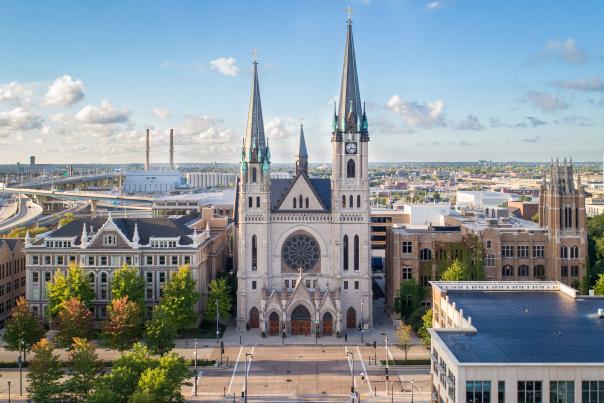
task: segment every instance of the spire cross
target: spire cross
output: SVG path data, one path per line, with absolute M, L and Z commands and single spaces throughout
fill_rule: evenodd
M 253 48 L 253 63 L 256 64 L 257 64 L 257 48 Z
M 300 126 L 302 127 L 304 125 L 303 118 L 300 118 Z
M 347 20 L 349 23 L 352 22 L 352 18 L 351 20 L 352 14 L 352 7 L 348 6 L 347 9 Z

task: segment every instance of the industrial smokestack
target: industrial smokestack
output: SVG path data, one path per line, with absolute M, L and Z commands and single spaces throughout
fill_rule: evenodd
M 145 165 L 145 169 L 147 172 L 150 168 L 150 131 L 148 128 L 146 131 L 146 154 Z
M 174 152 L 173 133 L 173 129 L 170 129 L 170 139 L 169 158 L 169 164 L 170 170 L 174 170 Z

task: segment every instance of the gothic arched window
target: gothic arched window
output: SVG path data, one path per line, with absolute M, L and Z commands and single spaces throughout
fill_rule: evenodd
M 354 200 L 353 195 L 350 195 L 349 198 L 349 205 L 351 208 L 354 207 Z
M 348 237 L 346 234 L 343 239 L 343 270 L 348 270 Z
M 305 208 L 307 208 L 308 210 L 309 206 L 309 199 L 307 196 L 305 199 Z
M 293 208 L 295 209 L 297 205 L 297 200 L 294 196 L 293 201 Z
M 573 258 L 579 258 L 579 250 L 577 246 L 572 246 L 570 249 L 570 257 Z
M 255 183 L 256 183 L 257 179 L 257 171 L 255 167 L 252 170 L 252 182 Z
M 347 178 L 354 178 L 355 176 L 355 163 L 353 159 L 349 159 L 347 163 Z
M 430 249 L 426 248 L 420 250 L 420 260 L 423 261 L 427 261 L 432 260 L 432 252 Z
M 342 208 L 345 208 L 346 206 L 346 197 L 344 194 L 342 197 Z
M 354 270 L 359 270 L 359 236 L 357 235 L 355 235 L 354 240 Z
M 360 208 L 361 206 L 361 196 L 359 195 L 357 195 L 357 208 Z
M 510 277 L 514 276 L 514 267 L 510 265 L 506 265 L 502 267 L 502 276 L 505 277 Z
M 252 270 L 257 270 L 257 239 L 256 235 L 252 235 Z
M 560 249 L 560 256 L 563 260 L 564 259 L 568 258 L 568 248 L 566 246 L 562 246 Z

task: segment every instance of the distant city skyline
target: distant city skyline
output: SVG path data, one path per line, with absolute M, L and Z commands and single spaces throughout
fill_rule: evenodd
M 175 128 L 175 162 L 238 162 L 247 117 L 253 48 L 257 50 L 265 126 L 274 162 L 292 163 L 299 123 L 303 118 L 310 163 L 329 162 L 332 108 L 339 91 L 345 34 L 346 6 L 352 6 L 361 97 L 366 101 L 371 140 L 370 161 L 462 161 L 466 160 L 547 161 L 551 156 L 572 157 L 576 161 L 601 161 L 604 148 L 604 79 L 602 73 L 604 59 L 603 2 L 494 2 L 368 0 L 324 2 L 319 0 L 308 2 L 85 2 L 68 1 L 50 2 L 7 1 L 0 3 L 0 37 L 4 38 L 0 71 L 0 158 L 4 164 L 29 162 L 29 155 L 36 155 L 36 163 L 144 163 L 145 129 L 152 130 L 151 163 L 168 163 L 168 129 Z

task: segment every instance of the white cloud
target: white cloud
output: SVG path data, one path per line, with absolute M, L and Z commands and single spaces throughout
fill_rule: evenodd
M 445 6 L 443 2 L 441 1 L 434 1 L 430 2 L 425 5 L 425 9 L 429 11 L 432 11 L 443 8 Z
M 18 105 L 22 104 L 31 97 L 33 93 L 30 86 L 14 81 L 7 84 L 0 85 L 0 102 L 6 102 Z
M 169 117 L 171 113 L 170 109 L 166 108 L 155 107 L 152 111 L 155 116 L 160 119 L 163 120 Z
M 220 73 L 227 76 L 232 76 L 232 77 L 236 76 L 240 69 L 236 66 L 234 58 L 230 57 L 226 58 L 222 57 L 217 59 L 216 59 L 209 62 L 212 69 L 216 70 Z
M 44 100 L 44 104 L 48 106 L 63 107 L 70 106 L 80 101 L 84 98 L 84 86 L 82 80 L 74 80 L 70 75 L 64 75 L 56 79 L 49 87 Z
M 551 85 L 559 88 L 575 90 L 582 91 L 587 91 L 604 92 L 604 81 L 598 76 L 592 76 L 584 79 L 576 80 L 564 80 L 554 81 L 550 83 Z
M 542 62 L 555 60 L 573 64 L 581 64 L 586 62 L 588 58 L 587 52 L 579 46 L 574 39 L 569 38 L 564 40 L 551 40 L 546 43 L 540 51 L 531 57 L 531 62 Z
M 387 107 L 402 118 L 408 126 L 424 128 L 432 128 L 445 126 L 445 102 L 441 100 L 437 100 L 425 103 L 419 103 L 415 101 L 402 100 L 398 95 L 394 95 L 387 101 Z
M 17 107 L 10 111 L 0 112 L 0 130 L 4 129 L 7 130 L 28 130 L 37 129 L 41 127 L 43 120 L 41 116 L 26 110 L 21 107 Z
M 283 118 L 277 117 L 272 119 L 265 124 L 265 132 L 267 136 L 270 140 L 275 140 L 277 141 L 292 138 L 299 134 L 299 124 L 294 119 L 288 118 Z
M 531 91 L 527 93 L 526 97 L 529 102 L 539 109 L 545 112 L 552 113 L 561 110 L 567 109 L 569 106 L 564 99 L 560 96 L 556 94 L 551 94 L 543 92 Z
M 481 124 L 478 117 L 474 115 L 470 114 L 466 120 L 462 120 L 456 123 L 453 123 L 452 126 L 454 129 L 461 130 L 471 130 L 480 131 L 484 129 L 484 125 Z
M 102 100 L 100 106 L 87 105 L 76 114 L 76 119 L 85 123 L 94 124 L 102 124 L 124 123 L 128 122 L 131 112 L 126 109 L 120 110 L 116 109 L 108 100 Z

